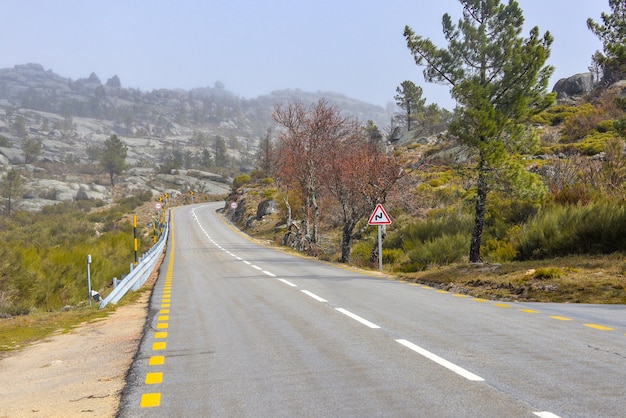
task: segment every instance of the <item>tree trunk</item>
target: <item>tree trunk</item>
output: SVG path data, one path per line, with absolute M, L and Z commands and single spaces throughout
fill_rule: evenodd
M 475 208 L 475 213 L 474 228 L 471 237 L 469 257 L 469 261 L 472 263 L 482 263 L 480 252 L 486 209 L 486 201 L 488 189 L 487 180 L 487 163 L 484 155 L 481 151 L 478 171 L 477 192 Z
M 344 224 L 342 231 L 341 254 L 341 263 L 348 263 L 350 260 L 351 245 L 352 235 L 352 228 L 349 224 Z

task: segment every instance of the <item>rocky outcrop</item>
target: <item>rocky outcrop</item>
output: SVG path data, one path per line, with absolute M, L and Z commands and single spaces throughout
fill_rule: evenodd
M 592 73 L 588 72 L 574 75 L 569 77 L 558 80 L 552 91 L 557 93 L 557 99 L 565 99 L 586 94 L 592 90 L 594 86 L 594 81 Z

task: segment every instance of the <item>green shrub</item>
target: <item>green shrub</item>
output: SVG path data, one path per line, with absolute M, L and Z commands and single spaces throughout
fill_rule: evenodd
M 623 201 L 616 202 L 602 202 L 585 205 L 569 206 L 559 206 L 555 205 L 548 207 L 533 217 L 523 226 L 519 239 L 516 243 L 517 259 L 523 260 L 532 259 L 537 259 L 575 254 L 606 254 L 619 251 L 626 251 L 626 205 Z
M 614 122 L 611 120 L 603 120 L 605 121 L 601 121 L 597 126 L 596 129 L 599 133 L 603 133 L 615 131 Z
M 541 280 L 546 279 L 555 279 L 559 278 L 563 275 L 563 271 L 561 269 L 553 267 L 546 268 L 537 268 L 533 275 L 533 278 Z
M 460 262 L 469 250 L 469 244 L 468 235 L 464 233 L 458 233 L 453 235 L 444 234 L 436 238 L 427 241 L 413 249 L 409 254 L 410 261 L 420 270 L 424 270 L 429 267 L 439 265 L 445 265 Z
M 242 174 L 234 178 L 232 185 L 233 189 L 237 189 L 247 183 L 251 180 L 250 176 L 246 174 Z
M 373 242 L 367 240 L 363 240 L 354 243 L 351 249 L 350 258 L 351 262 L 357 265 L 362 266 L 369 264 L 370 253 L 371 253 Z M 383 251 L 384 254 L 384 248 Z

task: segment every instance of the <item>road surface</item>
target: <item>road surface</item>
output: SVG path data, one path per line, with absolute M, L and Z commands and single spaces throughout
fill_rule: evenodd
M 497 303 L 391 280 L 300 257 L 254 243 L 215 213 L 221 203 L 180 207 L 173 210 L 170 243 L 151 301 L 148 325 L 122 397 L 120 417 L 534 417 L 626 417 L 626 306 Z

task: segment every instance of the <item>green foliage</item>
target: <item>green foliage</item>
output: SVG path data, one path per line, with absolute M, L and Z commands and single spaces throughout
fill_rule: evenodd
M 351 248 L 350 258 L 351 262 L 357 265 L 364 266 L 369 263 L 370 254 L 372 249 L 373 241 L 369 240 L 362 240 L 354 243 Z M 384 254 L 385 249 L 383 249 Z M 386 242 L 383 243 L 386 244 Z
M 600 122 L 599 122 L 596 128 L 596 129 L 599 133 L 603 133 L 615 131 L 614 121 L 610 120 L 605 120 Z
M 277 196 L 278 192 L 276 189 L 264 189 L 261 195 L 264 200 L 274 199 L 275 196 Z
M 572 116 L 580 111 L 579 106 L 565 105 L 556 105 L 550 107 L 539 113 L 531 117 L 531 122 L 542 125 L 549 125 L 554 126 L 558 125 L 568 119 Z
M 11 148 L 11 143 L 9 139 L 5 136 L 4 135 L 0 135 L 0 147 L 9 148 Z
M 450 236 L 454 236 L 460 234 L 465 236 L 466 240 L 470 233 L 473 219 L 470 214 L 457 212 L 448 213 L 447 211 L 433 211 L 432 215 L 424 222 L 415 222 L 407 224 L 399 229 L 389 233 L 384 243 L 387 248 L 396 248 L 408 252 L 421 247 L 425 241 L 432 241 L 445 235 Z
M 563 275 L 563 271 L 559 268 L 553 267 L 547 267 L 541 268 L 536 269 L 533 275 L 533 278 L 541 280 L 546 279 L 558 279 Z
M 134 257 L 132 223 L 123 220 L 124 212 L 117 210 L 86 214 L 85 207 L 66 202 L 44 210 L 37 217 L 25 212 L 15 212 L 11 218 L 2 218 L 0 225 L 0 313 L 13 315 L 27 313 L 35 309 L 54 311 L 66 305 L 75 305 L 87 299 L 86 255 L 92 254 L 91 276 L 92 288 L 103 293 L 114 276 L 122 279 Z M 129 199 L 121 204 L 122 208 L 134 206 L 140 200 Z M 141 242 L 141 249 L 146 249 L 151 243 Z
M 587 21 L 587 27 L 603 42 L 603 52 L 597 51 L 593 56 L 593 61 L 602 68 L 603 76 L 603 81 L 608 84 L 622 79 L 626 72 L 626 23 L 623 18 L 626 14 L 626 3 L 622 0 L 609 0 L 609 5 L 612 9 L 612 13 L 601 13 L 602 24 L 596 22 L 590 18 Z
M 114 184 L 114 178 L 126 169 L 126 164 L 125 160 L 128 152 L 128 147 L 115 135 L 111 135 L 104 143 L 104 148 L 99 155 L 100 163 L 105 171 L 109 174 L 112 187 Z
M 549 149 L 553 154 L 563 153 L 567 155 L 578 154 L 589 156 L 596 155 L 604 151 L 604 146 L 607 141 L 612 139 L 616 136 L 614 132 L 610 132 L 600 133 L 596 131 L 591 131 L 585 138 L 578 142 L 552 145 Z
M 396 90 L 397 95 L 393 97 L 396 101 L 396 105 L 404 111 L 404 113 L 398 117 L 402 125 L 406 127 L 407 131 L 410 131 L 423 122 L 426 99 L 422 97 L 423 89 L 409 80 L 405 80 Z
M 572 254 L 606 254 L 618 251 L 626 251 L 626 205 L 621 201 L 593 203 L 585 206 L 558 206 L 554 205 L 546 208 L 533 217 L 523 226 L 519 239 L 515 244 L 518 259 L 523 260 L 555 257 Z
M 553 38 L 547 31 L 543 36 L 537 27 L 531 29 L 528 37 L 522 37 L 524 18 L 517 2 L 502 3 L 498 0 L 463 1 L 463 18 L 455 25 L 450 15 L 446 14 L 442 18 L 443 31 L 448 44 L 447 48 L 441 50 L 429 39 L 417 35 L 406 25 L 404 33 L 408 46 L 417 64 L 425 66 L 424 75 L 425 81 L 446 84 L 451 88 L 452 96 L 458 102 L 457 115 L 450 125 L 450 131 L 475 152 L 478 158 L 475 174 L 477 181 L 474 228 L 472 234 L 469 256 L 472 263 L 481 261 L 480 252 L 485 206 L 489 190 L 489 180 L 494 170 L 507 163 L 511 154 L 532 149 L 536 140 L 533 135 L 521 135 L 520 124 L 553 103 L 555 95 L 547 93 L 548 81 L 554 69 L 546 64 Z
M 246 174 L 242 174 L 234 178 L 232 185 L 232 188 L 235 190 L 241 187 L 247 183 L 251 180 L 250 176 Z
M 468 251 L 469 245 L 466 233 L 458 233 L 453 235 L 444 234 L 421 243 L 409 253 L 409 258 L 417 270 L 424 270 L 432 266 L 440 266 L 460 262 Z

